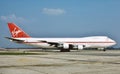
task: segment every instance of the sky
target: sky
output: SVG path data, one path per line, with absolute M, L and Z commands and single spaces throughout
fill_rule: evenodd
M 23 29 L 26 33 L 27 33 L 32 37 L 75 37 L 80 38 L 78 37 L 95 36 L 107 36 L 111 38 L 117 42 L 117 46 L 116 44 L 115 47 L 120 47 L 120 35 L 119 31 L 120 27 L 120 0 L 0 0 L 0 47 L 4 48 L 25 47 L 27 46 L 19 44 L 18 44 L 11 42 L 3 37 L 11 37 L 7 26 L 7 22 L 13 22 Z

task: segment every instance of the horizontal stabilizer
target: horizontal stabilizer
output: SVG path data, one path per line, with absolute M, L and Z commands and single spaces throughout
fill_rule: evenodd
M 15 42 L 20 43 L 24 42 L 24 40 L 15 39 L 10 37 L 5 37 L 5 38 Z

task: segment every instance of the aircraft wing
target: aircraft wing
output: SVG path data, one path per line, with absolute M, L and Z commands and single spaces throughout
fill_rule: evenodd
M 5 37 L 5 38 L 15 42 L 20 43 L 24 42 L 24 40 L 21 40 L 9 37 Z
M 51 42 L 42 40 L 39 42 L 44 42 L 50 44 L 50 46 L 54 45 L 55 47 L 59 47 L 57 46 L 64 43 L 58 42 Z

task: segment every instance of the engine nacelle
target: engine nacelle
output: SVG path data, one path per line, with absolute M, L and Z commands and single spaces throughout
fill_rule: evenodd
M 69 49 L 69 44 L 64 43 L 63 45 L 63 49 Z
M 83 45 L 79 45 L 77 46 L 78 50 L 83 50 L 84 46 Z

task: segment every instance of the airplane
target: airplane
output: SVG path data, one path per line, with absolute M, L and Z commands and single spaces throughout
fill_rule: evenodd
M 29 45 L 36 46 L 43 49 L 51 48 L 55 48 L 60 49 L 61 52 L 70 52 L 71 49 L 75 49 L 82 50 L 86 48 L 96 48 L 101 49 L 105 51 L 105 48 L 110 47 L 116 44 L 116 42 L 110 38 L 106 36 L 92 36 L 88 37 L 76 38 L 34 38 L 30 36 L 26 33 L 20 28 L 15 24 L 10 22 L 8 24 L 9 30 L 12 36 L 13 37 L 4 37 L 16 43 Z

